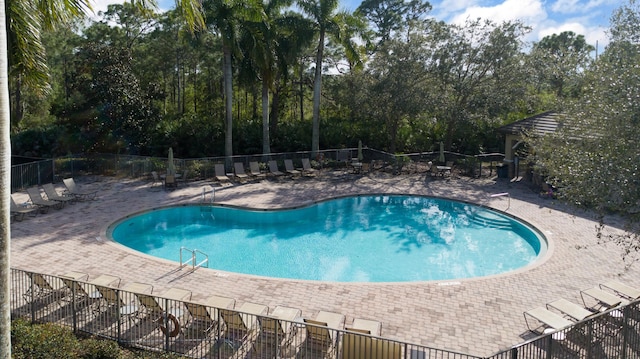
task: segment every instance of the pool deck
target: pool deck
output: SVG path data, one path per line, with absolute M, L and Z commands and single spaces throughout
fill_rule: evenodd
M 527 184 L 494 178 L 471 179 L 463 177 L 451 179 L 432 179 L 422 174 L 394 176 L 388 173 L 376 172 L 361 176 L 338 171 L 323 171 L 315 177 L 270 179 L 254 182 L 221 185 L 210 181 L 190 182 L 173 191 L 151 190 L 149 181 L 100 177 L 76 179 L 81 186 L 100 190 L 97 200 L 78 203 L 12 224 L 11 267 L 57 275 L 72 271 L 86 272 L 93 278 L 101 274 L 121 276 L 123 285 L 129 282 L 143 282 L 154 284 L 154 294 L 160 295 L 171 287 L 192 290 L 195 302 L 213 294 L 234 297 L 240 305 L 246 301 L 267 305 L 272 309 L 278 305 L 300 308 L 304 317 L 313 318 L 319 310 L 338 312 L 347 315 L 347 325 L 356 318 L 381 320 L 383 336 L 437 348 L 485 357 L 532 337 L 523 318 L 523 312 L 559 298 L 581 303 L 579 291 L 614 278 L 640 288 L 640 265 L 636 264 L 625 270 L 621 248 L 611 243 L 599 244 L 595 234 L 596 222 L 591 214 L 571 209 L 557 201 L 540 198 Z M 274 279 L 223 272 L 215 269 L 200 269 L 190 274 L 176 270 L 178 264 L 140 254 L 105 238 L 107 225 L 133 212 L 166 205 L 200 203 L 203 188 L 210 193 L 212 186 L 216 188 L 216 202 L 259 208 L 291 207 L 340 195 L 375 193 L 395 193 L 437 196 L 474 202 L 502 210 L 514 215 L 536 226 L 550 241 L 550 251 L 536 266 L 499 276 L 454 281 L 387 284 L 363 283 L 338 283 Z M 26 200 L 26 194 L 16 193 L 16 201 Z M 506 196 L 490 197 L 497 193 L 509 193 L 510 199 Z M 619 231 L 612 227 L 607 227 L 608 231 Z

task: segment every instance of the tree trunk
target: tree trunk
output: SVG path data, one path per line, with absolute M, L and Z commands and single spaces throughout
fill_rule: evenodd
M 232 141 L 233 137 L 232 133 L 233 127 L 233 118 L 232 113 L 233 109 L 232 94 L 233 93 L 232 86 L 232 67 L 231 50 L 228 45 L 223 45 L 223 53 L 224 57 L 223 62 L 223 67 L 225 106 L 225 122 L 226 126 L 225 137 L 225 159 L 227 167 L 230 168 L 232 164 L 233 149 L 233 145 Z
M 10 282 L 10 204 L 11 184 L 10 180 L 11 168 L 10 123 L 10 107 L 8 83 L 8 56 L 6 31 L 0 31 L 0 38 L 0 128 L 0 184 L 2 199 L 0 203 L 0 359 L 11 359 L 11 353 Z M 0 0 L 0 29 L 7 29 L 5 7 L 5 2 Z
M 313 112 L 312 135 L 312 142 L 311 155 L 313 159 L 319 151 L 319 125 L 321 89 L 322 71 L 322 64 L 325 34 L 324 30 L 320 30 L 320 35 L 316 60 L 316 64 L 314 84 L 313 103 Z
M 263 154 L 270 154 L 270 146 L 269 123 L 269 89 L 267 81 L 265 80 L 266 76 L 263 76 L 262 83 L 262 101 L 263 131 Z

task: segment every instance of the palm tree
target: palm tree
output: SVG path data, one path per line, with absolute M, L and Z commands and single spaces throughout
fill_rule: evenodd
M 267 155 L 271 152 L 270 145 L 270 126 L 269 103 L 270 91 L 274 91 L 275 84 L 283 77 L 287 76 L 290 65 L 296 61 L 300 53 L 311 43 L 313 33 L 305 33 L 304 29 L 310 29 L 310 24 L 298 14 L 289 12 L 283 14 L 282 10 L 291 6 L 293 0 L 267 0 L 261 4 L 265 17 L 259 22 L 247 22 L 243 27 L 243 33 L 241 43 L 241 47 L 245 53 L 244 62 L 246 71 L 250 71 L 261 80 L 262 86 L 263 151 L 263 155 Z M 273 115 L 277 116 L 277 106 L 272 106 Z
M 241 23 L 245 21 L 259 21 L 263 18 L 258 1 L 259 0 L 205 0 L 202 4 L 202 9 L 206 19 L 206 27 L 217 33 L 222 38 L 224 94 L 225 102 L 225 154 L 227 165 L 231 164 L 233 152 L 233 142 L 232 129 L 233 131 L 232 100 L 233 93 L 232 82 L 232 57 L 234 54 L 239 55 L 237 46 L 238 40 L 238 28 Z
M 319 121 L 323 57 L 326 37 L 328 36 L 344 47 L 347 57 L 351 58 L 351 62 L 357 62 L 356 58 L 358 57 L 355 45 L 350 39 L 345 37 L 344 27 L 349 22 L 348 19 L 353 17 L 349 13 L 342 11 L 337 13 L 338 0 L 299 0 L 298 3 L 303 12 L 307 14 L 313 22 L 314 28 L 318 36 L 318 44 L 315 59 L 315 71 L 313 93 L 312 146 L 311 151 L 314 156 L 319 150 Z
M 10 125 L 11 115 L 9 97 L 9 82 L 10 64 L 12 73 L 18 74 L 31 85 L 46 90 L 48 77 L 44 48 L 41 43 L 40 32 L 65 23 L 83 15 L 86 11 L 91 9 L 89 0 L 44 0 L 35 2 L 28 0 L 14 0 L 8 1 L 0 0 L 0 29 L 8 29 L 0 33 L 0 173 L 0 188 L 2 188 L 2 197 L 0 203 L 0 359 L 11 359 L 10 278 L 10 217 L 11 167 Z M 181 7 L 188 22 L 194 28 L 203 24 L 198 0 L 176 0 L 177 5 Z M 146 7 L 155 5 L 154 0 L 132 0 L 136 5 Z

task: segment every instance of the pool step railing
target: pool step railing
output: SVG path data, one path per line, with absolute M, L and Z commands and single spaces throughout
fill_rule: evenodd
M 211 187 L 211 193 L 209 197 L 209 203 L 214 203 L 215 201 L 215 188 L 213 187 Z M 207 192 L 205 188 L 202 189 L 201 201 L 202 203 L 206 203 L 207 201 Z
M 197 249 L 192 250 L 185 247 L 180 247 L 180 269 L 187 266 L 191 265 L 191 270 L 192 272 L 196 270 L 201 267 L 205 267 L 208 268 L 209 259 L 207 254 Z M 205 258 L 200 261 L 198 263 L 198 254 Z M 190 254 L 189 256 L 183 255 L 184 252 Z
M 510 194 L 507 192 L 504 192 L 500 193 L 491 194 L 490 197 L 490 198 L 507 197 L 508 201 L 507 208 L 503 211 L 507 211 L 510 207 Z

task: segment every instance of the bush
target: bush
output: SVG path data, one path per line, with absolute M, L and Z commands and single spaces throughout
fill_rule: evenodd
M 77 357 L 78 341 L 71 330 L 54 324 L 49 323 L 40 325 L 33 325 L 24 320 L 17 320 L 13 322 L 11 333 L 12 345 L 12 357 L 16 359 L 30 359 L 69 358 Z
M 70 329 L 52 323 L 40 324 L 31 324 L 28 320 L 18 319 L 12 322 L 11 332 L 12 354 L 12 359 L 48 359 L 52 358 L 75 359 L 134 359 L 138 358 L 153 359 L 175 359 L 183 357 L 170 353 L 159 353 L 140 350 L 126 350 L 122 348 L 114 341 L 91 338 L 78 339 Z
M 121 349 L 116 342 L 107 340 L 102 340 L 94 338 L 89 338 L 81 341 L 81 351 L 80 349 L 79 357 L 83 359 L 118 359 L 123 358 L 122 350 Z

